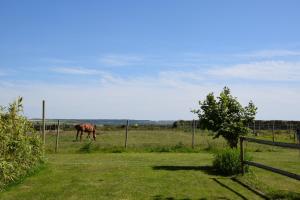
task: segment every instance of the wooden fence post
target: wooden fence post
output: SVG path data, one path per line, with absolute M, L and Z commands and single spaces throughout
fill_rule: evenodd
M 192 147 L 194 150 L 195 140 L 195 130 L 196 128 L 195 123 L 196 125 L 194 118 L 193 121 L 193 126 L 192 124 L 193 128 L 192 139 Z
M 45 100 L 43 100 L 42 103 L 42 130 L 43 138 L 44 146 L 46 141 L 45 134 Z
M 125 139 L 125 149 L 127 149 L 128 136 L 128 132 L 129 120 L 127 120 L 126 126 Z
M 57 153 L 58 149 L 59 136 L 60 122 L 58 119 L 57 125 L 57 129 L 56 140 L 55 153 Z
M 243 137 L 240 137 L 240 155 L 241 169 L 242 174 L 243 176 L 245 172 L 244 163 L 244 154 L 243 141 Z
M 275 140 L 275 135 L 274 131 L 275 127 L 275 121 L 273 119 L 272 130 L 272 139 L 273 143 Z
M 253 134 L 256 135 L 255 132 L 255 119 L 253 122 Z

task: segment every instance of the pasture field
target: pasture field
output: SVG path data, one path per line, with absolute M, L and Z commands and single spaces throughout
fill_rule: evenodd
M 211 151 L 220 150 L 227 146 L 226 141 L 221 137 L 213 140 L 213 134 L 209 132 L 197 129 L 195 133 L 195 148 L 191 149 L 192 141 L 192 130 L 171 129 L 143 130 L 136 129 L 130 130 L 129 128 L 128 139 L 128 147 L 126 152 L 197 152 L 205 150 Z M 97 141 L 92 143 L 92 144 L 88 150 L 95 152 L 110 152 L 115 153 L 120 152 L 124 152 L 125 134 L 125 130 L 119 129 L 114 130 L 97 130 Z M 76 134 L 75 130 L 73 131 L 66 131 L 60 132 L 59 143 L 59 153 L 76 153 L 84 151 L 84 148 L 80 150 L 81 146 L 82 148 L 92 140 L 86 138 L 88 134 L 84 133 L 82 142 L 76 141 L 75 142 Z M 47 132 L 46 143 L 46 153 L 54 153 L 55 147 L 56 131 Z M 287 142 L 294 143 L 294 136 L 292 132 L 288 135 L 286 131 L 275 131 L 275 141 Z M 274 149 L 274 147 L 251 144 L 248 149 L 254 151 L 266 150 L 270 151 Z M 257 138 L 263 139 L 272 140 L 272 136 L 271 131 L 262 131 Z
M 211 168 L 213 157 L 213 152 L 227 145 L 222 138 L 213 140 L 210 133 L 197 131 L 195 141 L 196 145 L 195 149 L 191 149 L 191 132 L 179 130 L 129 130 L 128 149 L 124 151 L 124 130 L 106 131 L 99 135 L 96 142 L 91 142 L 86 138 L 81 142 L 74 142 L 75 132 L 61 132 L 58 153 L 54 153 L 55 141 L 55 133 L 48 133 L 47 138 L 47 148 L 46 153 L 47 161 L 44 167 L 26 179 L 21 183 L 10 186 L 7 190 L 0 193 L 0 199 L 25 199 L 133 199 L 151 199 L 155 200 L 188 199 L 264 199 L 230 177 L 220 176 Z M 240 181 L 248 184 L 262 191 L 269 197 L 277 199 L 283 194 L 283 198 L 298 199 L 300 194 L 300 182 L 263 170 L 251 167 L 248 175 L 235 177 Z M 245 148 L 255 161 L 300 174 L 300 151 L 284 149 L 262 145 L 247 143 Z M 278 134 L 276 140 L 293 141 L 293 137 L 285 134 Z M 269 138 L 267 132 L 265 138 Z

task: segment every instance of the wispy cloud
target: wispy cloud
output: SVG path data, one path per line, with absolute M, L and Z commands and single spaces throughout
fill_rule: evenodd
M 39 60 L 49 63 L 64 64 L 75 63 L 76 61 L 68 59 L 56 58 L 42 58 Z
M 53 84 L 49 83 L 35 84 L 25 84 L 0 87 L 0 93 L 7 94 L 0 96 L 0 105 L 5 105 L 19 95 L 23 96 L 25 100 L 25 114 L 30 117 L 35 117 L 40 116 L 40 104 L 42 99 L 46 99 L 48 110 L 47 116 L 50 118 L 118 118 L 141 119 L 191 119 L 195 116 L 189 111 L 198 106 L 197 102 L 205 98 L 208 92 L 212 92 L 219 93 L 224 85 L 219 83 L 191 83 L 178 79 L 173 79 L 174 85 L 167 81 L 165 77 L 152 77 L 126 79 L 112 76 L 112 79 L 105 84 L 100 84 L 96 83 L 87 85 L 83 84 Z M 259 119 L 299 119 L 298 111 L 300 108 L 298 103 L 300 99 L 299 88 L 297 85 L 289 86 L 285 85 L 281 86 L 266 85 L 262 84 L 259 87 L 244 83 L 240 84 L 233 83 L 228 85 L 232 90 L 233 95 L 238 97 L 241 102 L 245 105 L 251 98 L 259 108 L 258 113 Z M 78 91 L 80 91 L 80 95 L 93 98 L 78 98 Z M 79 109 L 84 105 L 85 109 Z M 283 96 L 287 98 L 277 98 Z
M 0 71 L 0 76 L 6 76 L 8 74 L 5 72 Z
M 140 64 L 143 60 L 143 58 L 142 56 L 132 55 L 124 55 L 112 54 L 108 54 L 110 55 L 105 55 L 103 56 L 99 59 L 100 63 L 111 66 L 124 66 Z
M 239 64 L 227 67 L 220 67 L 208 70 L 207 73 L 212 76 L 216 76 L 223 79 L 229 79 L 233 78 L 249 80 L 273 81 L 300 81 L 300 62 L 273 61 L 265 61 L 261 62 L 256 62 L 244 64 Z
M 17 96 L 21 95 L 29 102 L 27 107 L 28 115 L 35 117 L 40 115 L 40 99 L 46 99 L 49 105 L 49 117 L 90 118 L 109 118 L 164 119 L 188 119 L 194 117 L 189 111 L 197 106 L 198 100 L 203 99 L 208 92 L 218 92 L 226 85 L 232 89 L 233 95 L 241 99 L 242 103 L 246 103 L 251 99 L 259 106 L 259 118 L 270 119 L 274 116 L 278 119 L 299 119 L 298 115 L 300 96 L 299 92 L 300 88 L 300 61 L 296 51 L 262 51 L 250 52 L 247 57 L 239 58 L 232 54 L 219 54 L 207 56 L 206 55 L 180 54 L 165 56 L 158 56 L 108 55 L 101 57 L 102 67 L 96 67 L 99 63 L 98 59 L 91 65 L 91 62 L 66 64 L 51 64 L 52 68 L 38 68 L 37 73 L 52 72 L 51 77 L 61 74 L 68 74 L 63 81 L 47 82 L 43 79 L 37 79 L 29 75 L 23 77 L 19 75 L 25 73 L 28 68 L 14 72 L 11 80 L 0 79 L 0 93 L 7 94 L 0 96 L 0 106 L 4 104 Z M 101 68 L 105 65 L 110 66 L 149 66 L 148 70 L 142 71 L 144 68 L 137 70 L 138 74 L 132 69 L 115 70 L 114 68 Z M 78 98 L 78 90 L 82 96 L 91 96 L 94 98 Z M 85 110 L 78 109 L 85 104 Z M 219 58 L 219 62 L 215 62 L 215 56 Z M 277 98 L 283 95 L 287 98 Z M 156 69 L 149 68 L 156 65 Z M 207 65 L 202 64 L 208 60 Z M 83 67 L 81 66 L 95 66 L 93 67 Z M 291 60 L 289 56 L 294 56 Z M 2 71 L 0 67 L 0 77 Z M 62 97 L 57 100 L 57 96 Z M 31 75 L 32 71 L 27 73 Z M 277 105 L 285 105 L 284 107 Z
M 1 69 L 0 67 L 0 76 L 8 76 L 13 74 L 14 72 L 15 74 L 15 70 L 7 69 L 5 68 Z
M 101 71 L 100 70 L 87 68 L 81 67 L 54 67 L 50 69 L 52 70 L 51 71 L 58 73 L 64 74 L 83 75 L 95 75 L 101 74 L 105 73 Z
M 300 56 L 300 51 L 294 50 L 289 50 L 283 49 L 279 50 L 272 49 L 274 50 L 264 50 L 249 52 L 248 53 L 236 54 L 236 56 L 242 57 L 257 58 L 261 59 L 262 58 L 266 58 L 268 59 L 278 57 L 287 57 L 296 56 Z

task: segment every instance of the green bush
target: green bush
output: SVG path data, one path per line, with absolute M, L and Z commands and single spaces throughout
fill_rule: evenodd
M 20 114 L 23 108 L 22 103 L 22 98 L 20 98 L 15 102 L 14 102 L 7 107 L 0 107 L 0 174 L 0 189 L 12 182 L 16 181 L 27 174 L 30 170 L 38 165 L 43 159 L 43 146 L 39 136 L 35 132 L 33 128 L 32 123 L 28 121 L 25 117 Z
M 214 158 L 213 165 L 217 172 L 223 175 L 234 175 L 240 173 L 241 171 L 240 151 L 237 149 L 226 148 L 216 153 Z M 250 159 L 247 155 L 245 158 L 246 160 L 250 160 Z M 248 170 L 247 166 L 245 170 L 248 171 Z

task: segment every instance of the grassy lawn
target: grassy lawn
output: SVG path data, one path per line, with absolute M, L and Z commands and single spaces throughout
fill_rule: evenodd
M 89 140 L 85 138 L 83 142 L 74 142 L 74 132 L 61 132 L 58 154 L 53 153 L 55 144 L 55 133 L 47 135 L 47 163 L 44 168 L 35 174 L 27 178 L 21 183 L 10 187 L 5 191 L 0 193 L 0 199 L 20 199 L 25 200 L 30 199 L 152 199 L 156 200 L 187 199 L 262 199 L 258 195 L 243 186 L 229 177 L 219 176 L 211 168 L 213 156 L 212 151 L 216 149 L 222 149 L 226 144 L 223 139 L 212 140 L 210 133 L 196 132 L 196 148 L 191 150 L 191 132 L 166 130 L 147 131 L 149 130 L 131 130 L 129 136 L 129 147 L 126 151 L 122 148 L 124 144 L 124 131 L 113 131 L 102 133 L 90 147 Z M 245 148 L 255 161 L 300 174 L 300 155 L 299 151 L 271 147 L 248 143 Z M 251 172 L 243 177 L 237 176 L 238 180 L 251 185 L 271 196 L 287 192 L 300 195 L 300 182 L 269 172 L 255 168 L 251 168 Z M 92 149 L 91 154 L 84 151 L 85 146 Z M 282 136 L 285 141 L 292 137 Z M 163 152 L 171 149 L 170 153 Z M 282 138 L 279 133 L 277 139 Z M 110 153 L 114 151 L 123 153 Z M 194 151 L 198 153 L 189 153 Z
M 1 194 L 0 198 L 5 199 L 108 199 L 242 199 L 246 198 L 251 199 L 260 199 L 259 197 L 228 178 L 214 175 L 210 168 L 212 155 L 208 153 L 126 153 L 119 154 L 104 153 L 97 153 L 93 154 L 67 154 L 49 155 L 48 165 L 46 168 L 35 175 L 27 178 L 23 183 L 13 187 Z

